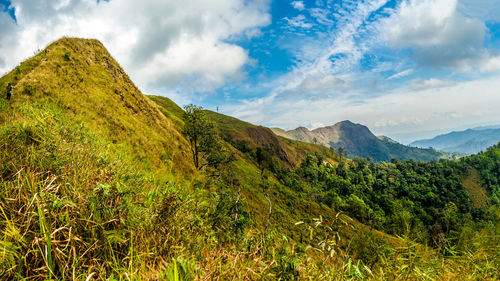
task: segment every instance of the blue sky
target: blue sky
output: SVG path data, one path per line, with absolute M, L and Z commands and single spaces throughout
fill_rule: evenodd
M 0 72 L 6 72 L 38 49 L 64 35 L 100 39 L 144 92 L 168 96 L 181 105 L 193 102 L 209 109 L 218 107 L 224 113 L 258 124 L 289 129 L 299 126 L 317 127 L 348 119 L 366 125 L 377 134 L 384 134 L 405 142 L 454 129 L 460 129 L 482 125 L 500 124 L 500 0 L 383 0 L 349 1 L 317 0 L 219 0 L 151 1 L 113 0 L 109 1 L 75 0 L 44 1 L 34 0 L 0 0 Z

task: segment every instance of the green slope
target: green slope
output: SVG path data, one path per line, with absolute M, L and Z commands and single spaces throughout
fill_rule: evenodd
M 269 204 L 265 196 L 268 195 L 271 200 L 272 209 L 271 224 L 275 227 L 286 231 L 293 236 L 295 231 L 293 227 L 294 223 L 308 217 L 317 217 L 321 215 L 334 216 L 335 212 L 328 207 L 312 202 L 307 198 L 300 198 L 296 192 L 278 181 L 272 172 L 266 170 L 266 179 L 262 180 L 255 156 L 256 147 L 269 146 L 272 154 L 281 168 L 286 169 L 294 167 L 304 160 L 308 152 L 317 152 L 324 156 L 329 162 L 334 163 L 337 156 L 333 151 L 324 147 L 281 138 L 275 135 L 270 129 L 248 123 L 232 117 L 210 111 L 205 111 L 210 118 L 216 122 L 219 131 L 227 146 L 235 153 L 237 160 L 233 163 L 232 168 L 240 177 L 241 191 L 244 195 L 252 216 L 256 223 L 255 227 L 260 228 L 265 225 L 268 215 Z M 183 125 L 182 116 L 183 110 L 169 99 L 165 97 L 149 96 L 159 107 L 162 112 L 172 115 L 174 119 L 178 121 L 181 129 Z
M 158 246 L 157 242 L 170 237 L 155 229 L 165 224 L 160 221 L 163 202 L 179 188 L 190 184 L 197 176 L 187 156 L 189 152 L 186 141 L 170 121 L 159 111 L 157 106 L 141 93 L 101 44 L 95 40 L 65 38 L 49 45 L 46 49 L 20 65 L 0 79 L 2 90 L 7 83 L 14 83 L 14 93 L 10 102 L 0 97 L 0 234 L 1 238 L 0 279 L 28 278 L 34 280 L 59 279 L 85 279 L 90 273 L 103 279 L 132 269 L 136 271 L 139 265 L 124 260 L 138 259 L 140 253 L 146 253 Z M 152 258 L 141 259 L 141 266 L 158 264 Z M 165 247 L 166 257 L 172 252 Z
M 435 251 L 413 242 L 388 235 L 335 212 L 331 205 L 322 200 L 323 190 L 318 181 L 311 183 L 307 168 L 312 159 L 319 159 L 311 165 L 330 171 L 336 169 L 339 162 L 351 165 L 352 161 L 340 159 L 330 148 L 276 136 L 270 129 L 253 125 L 225 115 L 205 111 L 217 124 L 225 147 L 234 153 L 236 160 L 215 173 L 196 171 L 193 166 L 188 142 L 183 135 L 183 110 L 167 98 L 143 95 L 99 42 L 95 40 L 65 38 L 53 43 L 0 79 L 0 87 L 13 82 L 14 94 L 11 102 L 0 97 L 0 279 L 57 280 L 213 280 L 290 280 L 375 279 L 378 273 L 382 279 L 394 279 L 405 276 L 409 279 L 445 278 L 458 267 L 462 269 L 457 278 L 468 276 L 495 277 L 496 260 L 486 262 L 474 252 L 459 261 L 436 256 Z M 477 169 L 489 195 L 497 190 L 493 179 L 487 179 L 495 165 L 477 158 Z M 272 163 L 261 172 L 256 155 L 258 147 L 268 151 Z M 329 175 L 320 173 L 318 179 L 324 179 Z
M 187 143 L 181 135 L 150 100 L 140 92 L 127 75 L 98 41 L 66 38 L 49 45 L 44 51 L 24 62 L 8 74 L 0 79 L 0 89 L 9 82 L 14 84 L 14 94 L 9 106 L 14 109 L 0 121 L 9 123 L 21 118 L 24 113 L 19 110 L 35 104 L 40 108 L 55 106 L 61 109 L 66 117 L 79 119 L 88 130 L 103 136 L 112 143 L 123 146 L 128 155 L 141 159 L 144 163 L 168 170 L 174 167 L 161 157 L 167 157 L 176 163 L 175 168 L 181 170 L 191 170 L 190 164 L 186 159 Z M 178 149 L 180 145 L 185 149 Z

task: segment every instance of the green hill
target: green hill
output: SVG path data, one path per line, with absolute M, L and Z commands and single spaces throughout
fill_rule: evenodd
M 336 214 L 329 208 L 297 196 L 296 192 L 279 183 L 267 170 L 264 181 L 251 153 L 239 151 L 226 144 L 238 156 L 229 168 L 234 186 L 227 187 L 228 179 L 215 179 L 194 170 L 188 142 L 183 135 L 182 109 L 167 99 L 144 96 L 99 42 L 95 40 L 64 38 L 49 45 L 45 50 L 28 60 L 0 79 L 0 87 L 4 88 L 7 83 L 14 84 L 14 94 L 10 102 L 0 98 L 1 152 L 0 174 L 3 188 L 1 196 L 5 230 L 2 234 L 5 242 L 0 246 L 8 253 L 1 266 L 1 276 L 38 276 L 68 278 L 74 269 L 81 275 L 91 268 L 101 276 L 120 274 L 128 270 L 133 247 L 137 256 L 156 249 L 153 258 L 141 260 L 139 266 L 153 266 L 161 270 L 168 270 L 158 262 L 156 258 L 169 259 L 178 256 L 172 247 L 187 247 L 196 241 L 196 235 L 203 233 L 213 241 L 220 239 L 208 223 L 184 238 L 180 236 L 183 228 L 207 216 L 213 218 L 223 199 L 243 201 L 252 220 L 249 224 L 255 231 L 262 229 L 267 220 L 269 207 L 267 198 L 271 199 L 272 215 L 269 222 L 273 231 L 280 229 L 289 235 L 298 235 L 293 223 L 305 217 Z M 294 149 L 267 129 L 246 124 L 248 135 L 242 136 L 242 140 L 255 140 L 252 149 L 269 141 L 277 145 L 269 152 L 280 165 L 291 167 L 301 161 L 300 157 L 305 157 L 308 144 L 296 144 Z M 326 148 L 315 147 L 330 157 L 336 156 Z M 184 200 L 197 203 L 195 208 L 189 203 L 179 207 Z M 21 213 L 15 212 L 22 206 L 29 206 Z M 71 248 L 57 241 L 72 242 Z M 206 251 L 219 244 L 207 244 Z M 141 241 L 139 246 L 133 243 L 134 239 Z M 157 244 L 166 239 L 168 245 Z M 26 255 L 30 256 L 29 262 L 24 262 Z M 226 128 L 221 122 L 221 132 Z M 263 183 L 268 191 L 263 192 Z M 92 258 L 81 258 L 87 254 Z M 163 204 L 171 201 L 172 206 Z
M 404 162 L 380 163 L 347 160 L 325 146 L 278 137 L 270 129 L 250 124 L 232 117 L 204 110 L 202 115 L 215 123 L 215 131 L 220 139 L 220 150 L 231 155 L 230 160 L 216 167 L 207 166 L 198 170 L 193 163 L 191 148 L 186 132 L 185 111 L 167 98 L 143 95 L 99 42 L 95 40 L 64 38 L 53 43 L 0 79 L 0 89 L 10 82 L 15 86 L 12 100 L 0 99 L 0 279 L 53 280 L 208 280 L 216 279 L 263 280 L 410 279 L 498 279 L 498 220 L 498 166 L 500 155 L 498 148 L 460 160 L 425 163 Z M 439 243 L 432 242 L 434 223 L 443 229 L 435 234 Z M 411 234 L 400 229 L 411 229 Z
M 34 57 L 23 63 L 0 80 L 0 88 L 4 89 L 6 84 L 10 82 L 14 85 L 14 96 L 9 105 L 14 110 L 1 121 L 11 124 L 29 115 L 26 108 L 36 108 L 43 115 L 50 109 L 58 111 L 68 119 L 75 119 L 84 124 L 85 128 L 104 137 L 109 141 L 126 149 L 128 155 L 141 159 L 145 163 L 167 169 L 173 168 L 160 158 L 163 153 L 172 153 L 167 157 L 176 162 L 177 169 L 188 170 L 192 168 L 183 154 L 187 153 L 187 143 L 178 131 L 173 128 L 172 122 L 163 115 L 154 104 L 140 92 L 127 75 L 97 40 L 82 40 L 66 38 L 55 42 Z M 180 144 L 185 149 L 178 149 Z M 50 115 L 44 118 L 51 119 Z M 4 104 L 3 110 L 7 110 Z M 37 126 L 31 123 L 28 125 Z

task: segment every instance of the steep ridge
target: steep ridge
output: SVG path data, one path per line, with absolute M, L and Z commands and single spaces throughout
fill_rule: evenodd
M 404 160 L 412 159 L 417 160 L 428 161 L 448 157 L 446 154 L 430 149 L 421 149 L 405 146 L 387 138 L 378 138 L 364 125 L 352 123 L 351 121 L 347 120 L 331 126 L 319 128 L 310 131 L 306 128 L 302 127 L 293 130 L 287 131 L 279 129 L 273 129 L 275 133 L 281 136 L 293 139 L 319 144 L 336 149 L 342 148 L 349 157 L 361 157 L 363 158 L 370 157 L 376 161 L 389 161 L 393 158 Z
M 64 38 L 53 43 L 0 79 L 2 91 L 7 83 L 14 84 L 14 92 L 10 101 L 0 97 L 0 208 L 2 215 L 0 222 L 0 253 L 0 279 L 10 280 L 24 277 L 35 280 L 48 280 L 83 279 L 90 274 L 106 279 L 125 270 L 127 264 L 124 259 L 140 259 L 128 249 L 133 249 L 137 253 L 146 253 L 157 246 L 155 241 L 167 241 L 168 237 L 156 229 L 163 219 L 162 214 L 169 211 L 164 202 L 178 202 L 185 187 L 200 178 L 189 158 L 188 143 L 171 122 L 159 110 L 157 106 L 141 93 L 99 41 L 86 39 Z M 144 258 L 140 263 L 156 266 L 155 260 Z M 161 251 L 169 253 L 169 247 L 163 247 Z
M 171 123 L 147 97 L 143 95 L 99 41 L 73 38 L 64 38 L 49 45 L 45 50 L 28 60 L 0 79 L 0 88 L 4 89 L 7 83 L 14 84 L 14 94 L 9 106 L 13 108 L 20 108 L 26 105 L 35 103 L 44 106 L 55 105 L 63 110 L 67 118 L 79 118 L 89 130 L 104 135 L 111 143 L 120 144 L 128 149 L 128 153 L 153 165 L 167 169 L 192 170 L 191 163 L 186 161 L 187 143 Z M 163 154 L 176 163 L 175 168 L 160 158 Z M 15 116 L 0 121 L 7 122 L 13 121 Z M 178 149 L 180 144 L 186 149 Z

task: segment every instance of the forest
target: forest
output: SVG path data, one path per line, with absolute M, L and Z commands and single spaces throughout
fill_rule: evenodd
M 498 223 L 494 210 L 487 207 L 498 205 L 500 193 L 500 160 L 497 146 L 493 146 L 484 153 L 462 158 L 457 161 L 445 160 L 427 162 L 401 161 L 394 159 L 389 163 L 383 162 L 375 163 L 369 159 L 358 158 L 342 161 L 336 166 L 325 164 L 322 156 L 317 154 L 309 154 L 297 170 L 276 170 L 277 176 L 282 182 L 314 200 L 342 211 L 357 219 L 361 222 L 382 231 L 393 235 L 409 237 L 420 243 L 443 249 L 452 246 L 458 246 L 461 250 L 469 249 L 470 234 L 490 223 Z M 480 177 L 487 187 L 487 197 L 477 199 L 485 202 L 472 202 L 462 181 L 475 171 L 480 171 Z

